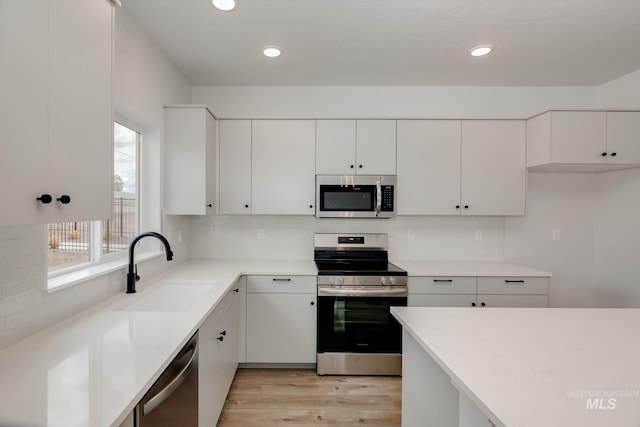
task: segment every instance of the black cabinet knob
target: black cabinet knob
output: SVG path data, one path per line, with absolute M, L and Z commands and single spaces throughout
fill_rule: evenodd
M 618 154 L 614 152 L 610 154 L 612 155 L 610 156 L 614 157 Z
M 217 338 L 216 339 L 221 342 L 224 341 L 224 337 L 222 336 L 221 336 Z
M 363 165 L 361 164 L 358 166 L 361 170 L 363 167 Z
M 353 169 L 354 167 L 353 163 L 352 165 L 351 163 L 350 168 Z
M 244 207 L 247 208 L 250 206 L 247 204 L 245 204 Z
M 52 202 L 52 196 L 49 194 L 43 194 L 35 200 L 39 201 L 44 204 L 48 204 Z
M 309 208 L 313 208 L 313 205 L 309 205 Z
M 464 209 L 468 209 L 469 207 L 469 205 L 465 205 L 464 208 Z
M 59 202 L 63 204 L 69 204 L 71 200 L 70 196 L 68 195 L 61 195 L 60 197 L 56 199 Z
M 309 305 L 314 306 L 315 304 L 315 302 L 313 301 L 309 303 L 311 304 Z
M 486 305 L 486 303 L 482 302 L 481 305 L 483 307 L 487 306 Z
M 600 154 L 602 155 L 601 156 L 605 157 L 608 155 L 606 154 L 608 153 L 604 152 Z
M 227 330 L 220 332 L 221 337 L 222 336 L 226 336 L 227 332 L 225 331 Z
M 211 204 L 207 204 L 207 207 L 211 208 L 213 205 Z
M 239 293 L 239 289 L 235 289 L 233 290 L 235 293 Z
M 473 307 L 476 307 L 476 303 L 471 303 L 472 308 Z
M 456 205 L 456 209 L 460 209 L 460 205 Z

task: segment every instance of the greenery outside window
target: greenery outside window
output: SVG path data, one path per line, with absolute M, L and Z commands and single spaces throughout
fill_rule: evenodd
M 47 225 L 48 269 L 50 276 L 57 275 L 85 267 L 89 263 L 107 259 L 126 250 L 139 229 L 139 185 L 138 187 L 140 133 L 129 126 L 114 122 L 114 186 L 112 218 L 106 221 L 88 221 L 53 223 Z

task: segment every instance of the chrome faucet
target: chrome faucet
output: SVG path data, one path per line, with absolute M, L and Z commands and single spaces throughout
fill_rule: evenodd
M 154 237 L 160 240 L 164 244 L 167 262 L 173 259 L 173 253 L 171 250 L 170 245 L 166 238 L 157 232 L 145 232 L 135 237 L 131 243 L 129 249 L 129 262 L 127 278 L 127 288 L 126 293 L 136 293 L 135 284 L 140 278 L 137 274 L 137 265 L 134 265 L 134 248 L 138 241 L 147 236 Z

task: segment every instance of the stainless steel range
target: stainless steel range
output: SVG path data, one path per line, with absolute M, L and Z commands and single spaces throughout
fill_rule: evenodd
M 384 234 L 315 234 L 314 259 L 318 269 L 318 309 L 317 373 L 321 375 L 401 375 L 402 330 L 400 326 L 390 313 L 390 306 L 407 306 L 407 272 L 388 261 L 388 236 Z

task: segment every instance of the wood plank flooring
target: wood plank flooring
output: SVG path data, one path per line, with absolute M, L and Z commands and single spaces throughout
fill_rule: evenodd
M 347 426 L 358 426 L 393 427 L 400 426 L 401 406 L 401 377 L 353 376 L 318 376 L 314 370 L 288 369 L 238 369 L 218 423 L 216 427 L 318 426 L 340 427 Z

